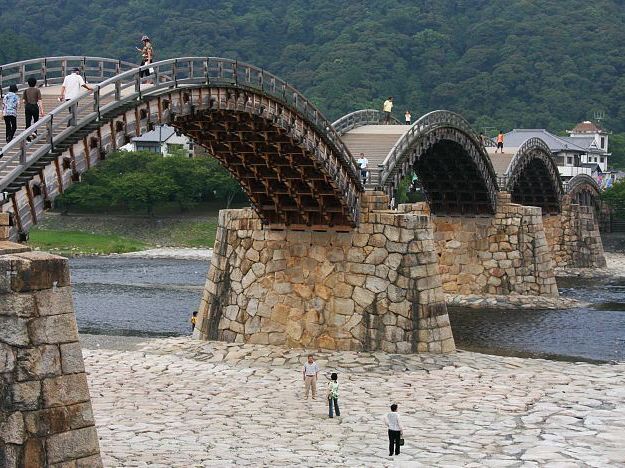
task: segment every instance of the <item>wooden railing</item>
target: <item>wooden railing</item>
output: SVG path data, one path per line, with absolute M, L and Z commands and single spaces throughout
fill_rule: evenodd
M 9 86 L 13 84 L 17 85 L 19 90 L 27 87 L 26 81 L 31 77 L 37 78 L 39 85 L 49 86 L 62 84 L 64 79 L 74 68 L 78 68 L 85 81 L 92 83 L 100 82 L 117 75 L 124 71 L 137 67 L 137 65 L 129 62 L 100 57 L 80 56 L 61 56 L 57 57 L 48 57 L 32 59 L 0 65 L 0 97 L 8 91 Z
M 351 206 L 357 206 L 357 193 L 364 190 L 355 162 L 350 152 L 333 126 L 307 98 L 288 83 L 257 67 L 225 58 L 209 57 L 185 57 L 166 60 L 128 70 L 95 85 L 93 92 L 84 92 L 79 97 L 61 104 L 5 146 L 0 151 L 0 191 L 4 190 L 22 172 L 42 156 L 53 150 L 55 145 L 79 128 L 100 120 L 104 114 L 133 101 L 140 101 L 145 97 L 169 92 L 173 89 L 210 85 L 219 86 L 228 86 L 259 91 L 292 108 L 306 120 L 331 147 L 352 185 L 341 182 L 339 188 Z M 151 71 L 148 84 L 146 78 L 141 78 L 141 71 Z M 319 161 L 327 167 L 336 167 L 329 161 Z M 27 138 L 36 132 L 37 136 L 31 142 Z M 316 152 L 318 158 L 329 158 Z
M 342 135 L 355 128 L 367 125 L 375 125 L 383 123 L 384 115 L 381 111 L 373 109 L 362 109 L 364 110 L 359 110 L 346 115 L 335 121 L 332 125 L 338 134 Z M 391 123 L 394 125 L 401 123 L 395 117 L 391 117 Z

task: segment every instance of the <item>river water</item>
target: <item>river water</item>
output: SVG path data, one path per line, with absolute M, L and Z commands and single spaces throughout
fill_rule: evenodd
M 490 353 L 530 357 L 594 361 L 625 360 L 625 281 L 558 279 L 561 294 L 593 303 L 591 307 L 566 310 L 485 310 L 450 308 L 449 313 L 457 348 Z M 151 336 L 176 336 L 190 333 L 189 319 L 192 312 L 198 308 L 209 263 L 205 260 L 150 259 L 115 257 L 79 257 L 70 260 L 77 320 L 81 333 L 116 335 Z

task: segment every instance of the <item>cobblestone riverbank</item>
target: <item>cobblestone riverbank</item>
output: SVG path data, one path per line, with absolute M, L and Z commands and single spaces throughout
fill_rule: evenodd
M 394 355 L 382 353 L 316 352 L 323 373 L 318 400 L 303 400 L 301 366 L 308 352 L 271 346 L 200 342 L 185 338 L 158 339 L 139 343 L 133 338 L 125 350 L 122 342 L 87 337 L 82 341 L 104 464 L 109 467 L 300 466 L 525 466 L 604 466 L 625 465 L 625 363 L 598 365 L 502 357 L 463 352 L 447 355 Z M 391 402 L 398 402 L 405 429 L 406 444 L 400 456 L 389 459 L 387 437 L 382 418 Z M 325 376 L 334 371 L 339 372 L 341 417 L 329 420 L 324 396 Z

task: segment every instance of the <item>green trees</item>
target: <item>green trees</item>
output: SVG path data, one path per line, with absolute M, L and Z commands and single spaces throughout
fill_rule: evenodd
M 0 59 L 13 60 L 31 57 L 34 52 L 19 47 L 24 38 L 46 55 L 73 54 L 117 57 L 137 62 L 139 58 L 134 48 L 143 32 L 152 36 L 157 60 L 177 56 L 205 55 L 233 57 L 263 67 L 289 81 L 312 99 L 331 120 L 363 106 L 379 108 L 387 95 L 394 95 L 398 114 L 409 108 L 415 118 L 431 110 L 443 108 L 459 112 L 476 125 L 509 129 L 515 127 L 545 127 L 556 133 L 565 130 L 599 110 L 606 112 L 606 127 L 616 132 L 625 132 L 625 56 L 621 48 L 625 40 L 625 6 L 622 0 L 555 0 L 531 1 L 487 0 L 381 0 L 374 2 L 347 0 L 339 5 L 329 0 L 310 2 L 303 0 L 217 0 L 209 3 L 196 0 L 135 0 L 128 2 L 97 0 L 88 4 L 74 0 L 47 0 L 45 8 L 34 8 L 27 0 L 0 1 Z
M 615 216 L 622 219 L 625 219 L 625 180 L 621 180 L 613 185 L 612 187 L 606 190 L 602 193 L 601 197 L 614 211 Z
M 105 161 L 84 175 L 82 183 L 74 185 L 55 201 L 57 206 L 65 210 L 76 209 L 99 211 L 111 209 L 118 210 L 123 209 L 136 212 L 144 212 L 152 216 L 155 207 L 167 204 L 175 204 L 179 211 L 185 211 L 199 202 L 208 201 L 220 201 L 227 206 L 234 200 L 246 200 L 240 187 L 213 159 L 190 159 L 186 157 L 162 157 L 158 154 L 150 153 L 117 152 L 107 157 Z

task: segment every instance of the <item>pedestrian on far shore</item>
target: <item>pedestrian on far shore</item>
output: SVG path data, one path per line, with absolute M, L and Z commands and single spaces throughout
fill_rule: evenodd
M 390 124 L 391 117 L 393 106 L 393 97 L 389 96 L 385 102 L 383 103 L 384 121 L 385 124 Z
M 5 123 L 6 143 L 9 143 L 13 138 L 17 129 L 17 114 L 20 103 L 20 99 L 16 93 L 18 90 L 17 85 L 13 84 L 9 88 L 9 92 L 6 93 L 3 98 L 3 105 L 2 110 Z
M 190 320 L 191 324 L 191 331 L 193 334 L 196 324 L 198 311 L 194 311 Z
M 328 384 L 328 392 L 329 414 L 329 418 L 333 418 L 333 409 L 335 410 L 337 418 L 340 416 L 340 412 L 338 403 L 339 387 L 338 381 L 338 377 L 337 373 L 332 373 L 330 382 Z
M 397 411 L 398 407 L 397 403 L 390 406 L 391 412 L 387 413 L 385 417 L 385 423 L 388 429 L 389 447 L 389 456 L 398 455 L 400 454 L 400 440 L 403 434 L 403 427 L 400 420 L 399 414 Z
M 405 120 L 405 124 L 407 125 L 411 125 L 411 115 L 410 111 L 406 110 L 405 115 L 404 113 Z
M 308 399 L 309 394 L 312 389 L 312 399 L 316 401 L 317 387 L 317 380 L 319 371 L 319 367 L 314 360 L 314 356 L 311 354 L 307 356 L 307 361 L 304 365 L 303 370 L 303 377 L 305 385 L 305 398 Z

